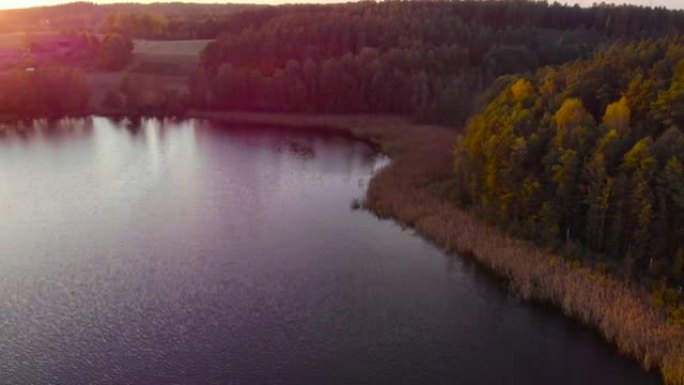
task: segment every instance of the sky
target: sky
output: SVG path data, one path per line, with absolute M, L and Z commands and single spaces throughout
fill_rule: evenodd
M 606 3 L 628 4 L 633 5 L 659 6 L 674 9 L 684 9 L 684 0 L 605 0 Z M 22 8 L 27 7 L 45 5 L 51 5 L 69 2 L 71 0 L 0 0 L 0 9 Z M 255 3 L 266 4 L 307 2 L 320 3 L 333 3 L 343 1 L 341 0 L 246 0 L 233 0 L 234 3 Z M 138 2 L 142 3 L 163 2 L 163 0 L 127 0 L 123 1 L 111 0 L 90 0 L 97 3 Z M 573 4 L 577 3 L 583 6 L 589 6 L 596 2 L 600 2 L 600 0 L 562 0 L 560 1 Z M 200 0 L 184 0 L 188 2 L 205 3 L 210 3 L 223 2 L 219 0 L 210 0 L 206 1 Z

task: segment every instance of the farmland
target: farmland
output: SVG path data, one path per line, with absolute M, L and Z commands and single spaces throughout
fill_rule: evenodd
M 199 63 L 199 54 L 209 41 L 205 40 L 195 40 L 177 41 L 135 40 L 132 61 L 123 71 L 95 71 L 87 73 L 87 78 L 91 90 L 92 102 L 96 107 L 101 103 L 107 91 L 117 88 L 128 73 L 156 75 L 161 81 L 169 90 L 181 92 L 186 89 L 188 73 Z

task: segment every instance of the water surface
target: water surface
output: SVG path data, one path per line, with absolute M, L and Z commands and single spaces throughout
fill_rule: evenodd
M 32 124 L 0 133 L 0 384 L 39 385 L 352 384 L 656 384 L 657 376 L 646 374 L 630 361 L 619 356 L 591 332 L 553 312 L 519 301 L 494 280 L 462 259 L 447 256 L 405 229 L 349 207 L 351 200 L 362 196 L 372 173 L 388 161 L 361 142 L 329 134 L 263 127 L 226 127 L 201 121 L 166 121 L 116 122 L 101 118 Z

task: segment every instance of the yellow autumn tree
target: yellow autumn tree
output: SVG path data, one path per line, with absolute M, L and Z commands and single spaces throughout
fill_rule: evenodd
M 570 98 L 565 100 L 554 116 L 557 127 L 561 129 L 567 129 L 586 124 L 593 124 L 593 119 L 589 113 L 585 108 L 581 100 L 577 98 Z
M 535 91 L 534 87 L 530 81 L 524 78 L 520 78 L 511 86 L 511 91 L 513 98 L 517 101 L 521 101 L 533 95 L 534 95 Z
M 627 98 L 623 96 L 620 100 L 607 106 L 603 119 L 603 123 L 611 130 L 615 130 L 622 136 L 626 136 L 630 133 L 629 129 L 630 125 L 631 112 L 629 107 Z
M 555 139 L 555 145 L 558 147 L 563 147 L 578 148 L 585 145 L 587 135 L 592 131 L 595 125 L 595 121 L 591 115 L 585 108 L 581 100 L 577 98 L 570 98 L 565 100 L 554 116 L 557 129 Z

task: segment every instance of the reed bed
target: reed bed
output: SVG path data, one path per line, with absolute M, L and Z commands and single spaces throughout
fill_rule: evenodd
M 551 303 L 571 316 L 596 329 L 624 355 L 637 359 L 645 370 L 658 369 L 666 385 L 684 385 L 684 328 L 667 320 L 667 316 L 653 305 L 647 292 L 641 288 L 585 267 L 578 266 L 524 241 L 509 237 L 458 208 L 435 192 L 435 185 L 449 178 L 452 166 L 452 150 L 457 133 L 447 128 L 415 125 L 398 118 L 365 116 L 319 116 L 242 114 L 206 115 L 198 117 L 207 117 L 226 121 L 297 126 L 325 127 L 349 131 L 360 138 L 374 142 L 392 159 L 392 163 L 381 171 L 371 180 L 364 205 L 379 216 L 392 218 L 404 225 L 415 228 L 418 233 L 447 250 L 468 258 L 473 258 L 509 283 L 510 287 L 524 299 Z

